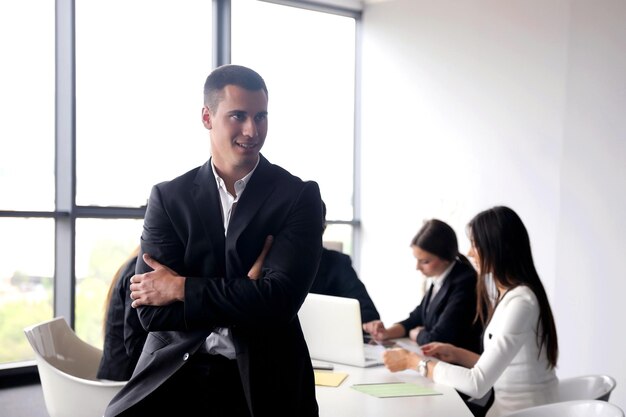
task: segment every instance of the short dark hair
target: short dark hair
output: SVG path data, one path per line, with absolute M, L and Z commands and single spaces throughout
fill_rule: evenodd
M 423 250 L 432 254 L 444 260 L 452 262 L 456 259 L 459 254 L 458 249 L 458 243 L 456 235 L 453 229 L 446 223 L 437 219 L 432 219 L 425 222 L 411 242 L 411 246 L 416 246 Z
M 263 90 L 268 97 L 267 87 L 264 80 L 258 73 L 251 69 L 240 65 L 223 65 L 213 70 L 206 79 L 204 86 L 204 105 L 212 112 L 216 111 L 219 103 L 222 98 L 223 89 L 228 85 L 235 85 L 250 91 L 254 91 Z

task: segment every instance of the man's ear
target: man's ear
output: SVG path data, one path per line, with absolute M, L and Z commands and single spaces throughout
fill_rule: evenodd
M 210 111 L 205 105 L 202 110 L 202 122 L 206 129 L 210 130 L 212 127 L 212 120 Z

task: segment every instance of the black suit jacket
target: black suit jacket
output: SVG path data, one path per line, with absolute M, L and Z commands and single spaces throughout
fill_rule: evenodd
M 360 302 L 361 319 L 363 323 L 380 319 L 380 316 L 363 283 L 358 277 L 355 270 L 352 266 L 352 262 L 349 256 L 340 252 L 323 248 L 322 254 L 317 275 L 309 292 L 315 293 L 356 299 Z
M 127 381 L 131 376 L 138 360 L 148 333 L 143 329 L 135 310 L 125 311 L 131 303 L 129 286 L 131 277 L 135 274 L 135 269 L 137 257 L 133 257 L 124 265 L 116 279 L 109 302 L 107 313 L 103 353 L 97 374 L 97 378 L 118 381 Z
M 141 254 L 146 253 L 186 278 L 184 302 L 178 302 L 162 307 L 145 306 L 138 309 L 140 321 L 150 333 L 134 373 L 127 385 L 114 397 L 104 416 L 114 416 L 143 399 L 174 373 L 195 353 L 215 327 L 230 327 L 236 350 L 237 362 L 246 398 L 253 416 L 318 416 L 311 361 L 297 316 L 298 311 L 308 292 L 317 271 L 322 247 L 322 206 L 318 185 L 313 182 L 304 182 L 262 157 L 231 217 L 227 237 L 224 231 L 219 194 L 210 162 L 171 181 L 153 187 L 147 208 L 141 242 L 141 251 L 135 272 L 143 273 L 151 269 L 142 261 Z M 272 246 L 265 260 L 262 278 L 255 281 L 248 279 L 247 273 L 260 253 L 267 235 L 274 235 Z
M 427 313 L 428 298 L 428 291 L 421 302 L 405 321 L 400 322 L 407 331 L 419 325 L 425 328 L 418 333 L 417 342 L 420 345 L 435 341 L 449 343 L 478 353 L 482 351 L 481 345 L 482 325 L 473 323 L 476 312 L 476 272 L 472 267 L 457 260 L 434 299 L 430 301 Z

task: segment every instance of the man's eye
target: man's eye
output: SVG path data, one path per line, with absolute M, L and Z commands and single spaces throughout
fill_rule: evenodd
M 257 115 L 255 118 L 256 121 L 258 122 L 263 121 L 267 119 L 267 115 L 265 114 L 260 114 L 262 115 Z
M 231 117 L 236 120 L 241 121 L 245 119 L 245 115 L 241 113 L 233 113 Z

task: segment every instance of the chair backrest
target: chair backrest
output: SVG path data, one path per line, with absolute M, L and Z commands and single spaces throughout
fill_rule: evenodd
M 552 417 L 556 416 L 563 417 L 624 417 L 624 412 L 617 406 L 611 403 L 605 401 L 593 400 L 579 400 L 571 401 L 559 402 L 540 406 L 532 407 L 509 414 L 505 417 Z
M 46 406 L 50 417 L 100 417 L 113 396 L 124 386 L 125 382 L 103 381 L 97 379 L 96 375 L 102 353 L 102 351 L 81 340 L 61 316 L 26 328 L 24 332 L 34 351 L 42 386 Z
M 334 250 L 340 252 L 344 251 L 343 250 L 343 242 L 339 241 L 323 241 L 323 247 L 330 250 Z
M 569 378 L 559 379 L 559 401 L 588 400 L 592 399 L 597 400 L 608 401 L 610 396 L 616 385 L 615 379 L 607 375 L 586 375 Z

